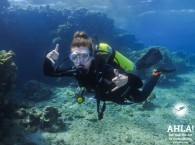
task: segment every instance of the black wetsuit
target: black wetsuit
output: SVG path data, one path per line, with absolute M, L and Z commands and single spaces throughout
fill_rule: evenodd
M 142 80 L 137 76 L 129 73 L 122 72 L 128 76 L 128 83 L 117 90 L 113 92 L 110 91 L 116 86 L 113 82 L 112 84 L 112 79 L 117 76 L 114 73 L 115 66 L 111 65 L 107 65 L 104 67 L 103 76 L 103 80 L 100 86 L 101 90 L 100 94 L 100 100 L 105 101 L 112 101 L 120 104 L 127 101 L 125 100 L 127 100 L 135 102 L 142 102 L 146 100 L 152 91 L 157 82 L 159 78 L 159 76 L 152 76 L 152 77 L 145 86 L 144 86 L 142 91 L 138 90 L 143 86 Z M 68 76 L 76 78 L 80 86 L 85 87 L 88 91 L 97 89 L 96 88 L 96 82 L 97 84 L 96 77 L 96 72 L 94 62 L 93 60 L 92 63 L 88 72 L 89 73 L 73 73 L 68 71 L 70 70 L 55 70 L 50 60 L 46 58 L 45 59 L 43 69 L 45 75 L 49 76 L 58 77 L 64 77 Z M 122 70 L 121 71 L 119 70 L 121 74 Z

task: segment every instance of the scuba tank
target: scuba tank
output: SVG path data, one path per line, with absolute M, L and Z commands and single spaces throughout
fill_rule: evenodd
M 112 47 L 105 43 L 100 43 L 98 47 L 100 51 L 101 50 L 102 52 L 100 53 L 104 53 L 104 52 L 110 55 L 111 53 L 111 59 L 108 61 L 112 61 L 119 65 L 125 72 L 133 72 L 136 68 L 135 69 L 135 64 L 123 55 L 117 51 L 115 51 Z

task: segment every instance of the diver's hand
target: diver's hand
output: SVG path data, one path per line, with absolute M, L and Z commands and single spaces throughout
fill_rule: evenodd
M 114 69 L 114 73 L 116 74 L 116 77 L 112 79 L 112 82 L 114 82 L 116 86 L 115 88 L 111 90 L 112 92 L 115 91 L 126 84 L 127 84 L 128 80 L 128 76 L 121 74 L 119 74 L 117 69 Z
M 54 65 L 56 60 L 58 60 L 59 56 L 59 51 L 58 53 L 59 45 L 60 44 L 56 44 L 56 45 L 55 49 L 48 53 L 46 56 L 52 63 Z

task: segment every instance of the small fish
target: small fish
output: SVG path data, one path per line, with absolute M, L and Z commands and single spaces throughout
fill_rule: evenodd
M 180 111 L 184 109 L 186 107 L 182 106 L 184 107 L 179 107 L 179 109 L 175 109 L 175 110 Z

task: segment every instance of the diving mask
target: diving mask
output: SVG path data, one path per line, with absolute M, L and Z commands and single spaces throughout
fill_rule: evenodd
M 89 60 L 90 56 L 90 52 L 88 51 L 79 51 L 81 52 L 75 51 L 77 52 L 73 51 L 70 55 L 69 57 L 71 61 L 76 62 L 80 61 L 78 60 L 83 60 L 81 61 L 87 62 Z

